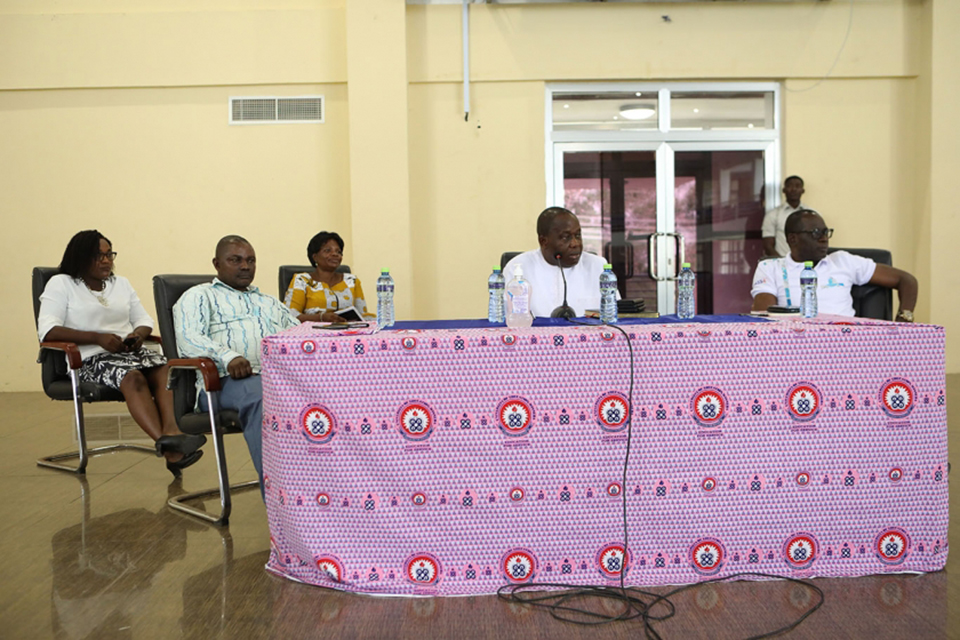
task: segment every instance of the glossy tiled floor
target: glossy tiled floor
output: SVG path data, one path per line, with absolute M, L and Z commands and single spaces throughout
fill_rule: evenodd
M 264 572 L 269 543 L 264 509 L 257 491 L 237 494 L 230 528 L 221 531 L 177 515 L 164 507 L 168 494 L 216 485 L 212 461 L 206 458 L 185 473 L 185 480 L 173 484 L 160 459 L 131 452 L 101 456 L 91 461 L 86 479 L 34 466 L 39 456 L 72 449 L 69 404 L 48 402 L 41 394 L 0 394 L 0 474 L 5 484 L 0 511 L 0 638 L 131 638 L 490 637 L 567 638 L 637 637 L 643 630 L 633 622 L 589 628 L 556 621 L 544 613 L 498 601 L 495 597 L 431 599 L 377 599 L 343 594 L 289 582 Z M 949 558 L 947 572 L 921 576 L 889 575 L 850 580 L 818 580 L 827 597 L 824 606 L 790 635 L 794 638 L 921 638 L 960 637 L 960 560 L 956 551 Z M 656 627 L 665 638 L 743 638 L 776 628 L 799 616 L 813 596 L 808 589 L 786 582 L 705 585 L 674 597 L 678 615 Z M 232 481 L 255 478 L 241 438 L 227 439 Z M 957 459 L 960 418 L 960 377 L 948 378 L 952 460 Z M 960 549 L 957 525 L 950 532 L 951 547 Z M 119 405 L 91 408 L 90 413 L 119 411 Z

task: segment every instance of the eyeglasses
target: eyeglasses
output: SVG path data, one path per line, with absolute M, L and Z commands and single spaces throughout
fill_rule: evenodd
M 814 228 L 816 229 L 799 231 L 798 233 L 803 233 L 810 234 L 814 240 L 818 240 L 822 237 L 831 238 L 835 230 L 831 228 L 826 228 L 822 229 L 818 228 Z
M 319 253 L 322 255 L 331 255 L 335 254 L 342 255 L 342 250 L 336 247 L 332 248 L 322 249 Z
M 115 259 L 118 254 L 114 251 L 107 252 L 98 252 L 97 257 L 97 262 L 105 260 L 112 261 Z

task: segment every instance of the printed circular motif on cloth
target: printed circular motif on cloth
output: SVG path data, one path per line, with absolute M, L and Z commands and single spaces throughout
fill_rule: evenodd
M 398 427 L 402 436 L 408 440 L 419 441 L 425 440 L 431 436 L 437 420 L 432 409 L 424 402 L 415 400 L 405 403 L 397 412 Z
M 713 575 L 720 571 L 723 565 L 725 557 L 725 551 L 723 546 L 716 538 L 702 538 L 693 544 L 690 548 L 690 556 L 691 564 L 695 571 L 703 575 Z
M 812 565 L 816 558 L 818 550 L 818 545 L 816 540 L 812 535 L 805 533 L 797 533 L 789 538 L 783 545 L 783 555 L 789 566 L 794 569 L 805 569 Z
M 903 418 L 910 414 L 914 407 L 916 394 L 913 385 L 907 380 L 900 378 L 893 378 L 888 380 L 882 385 L 879 397 L 879 403 L 887 415 L 894 418 Z
M 892 565 L 901 564 L 906 558 L 908 554 L 909 544 L 909 538 L 905 531 L 899 528 L 893 527 L 885 530 L 878 535 L 875 540 L 875 552 L 880 561 L 886 564 Z
M 533 423 L 534 412 L 528 400 L 519 396 L 511 396 L 500 402 L 497 408 L 497 414 L 499 426 L 502 432 L 510 436 L 523 436 L 529 431 Z
M 321 578 L 325 578 L 337 582 L 341 582 L 343 578 L 344 572 L 343 566 L 339 559 L 331 555 L 318 556 L 315 560 L 316 565 L 320 572 Z
M 815 419 L 821 410 L 823 402 L 821 393 L 815 385 L 807 382 L 802 382 L 791 386 L 786 395 L 785 404 L 792 418 L 797 421 L 809 421 Z
M 507 552 L 501 559 L 501 571 L 508 582 L 517 584 L 528 582 L 533 579 L 536 572 L 537 566 L 536 559 L 533 553 L 526 549 L 519 548 Z
M 629 563 L 628 556 L 622 544 L 616 543 L 610 543 L 601 548 L 596 555 L 596 561 L 601 575 L 609 579 L 618 580 L 623 572 L 629 570 Z
M 423 585 L 434 585 L 439 581 L 441 573 L 441 566 L 439 561 L 434 555 L 427 553 L 418 553 L 408 558 L 405 562 L 405 567 L 404 572 L 407 579 L 414 584 Z
M 302 411 L 300 417 L 300 423 L 306 437 L 312 442 L 322 444 L 329 442 L 335 434 L 336 423 L 332 413 L 324 406 L 315 404 L 309 406 Z
M 628 400 L 624 394 L 617 392 L 609 392 L 598 398 L 595 404 L 595 415 L 598 423 L 605 431 L 616 432 L 623 430 L 626 426 L 629 415 Z
M 705 427 L 718 427 L 725 417 L 728 403 L 725 394 L 715 387 L 703 387 L 696 392 L 690 402 L 690 410 L 696 422 Z

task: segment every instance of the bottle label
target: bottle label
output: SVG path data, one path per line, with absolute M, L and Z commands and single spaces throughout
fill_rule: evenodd
M 391 293 L 394 291 L 394 287 L 391 285 L 377 285 L 377 293 Z
M 529 312 L 529 297 L 526 295 L 511 295 L 512 313 L 519 314 L 525 314 Z
M 504 289 L 504 284 L 499 282 L 495 283 L 490 283 L 489 288 L 494 289 L 500 290 Z
M 801 276 L 800 281 L 801 286 L 812 285 L 816 285 L 817 279 L 815 278 L 811 278 L 807 277 L 807 278 L 802 277 Z

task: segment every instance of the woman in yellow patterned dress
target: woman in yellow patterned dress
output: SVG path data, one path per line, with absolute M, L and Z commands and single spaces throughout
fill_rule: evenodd
M 292 280 L 284 297 L 284 304 L 292 310 L 298 313 L 300 321 L 331 322 L 342 322 L 346 320 L 336 312 L 353 306 L 362 317 L 373 317 L 367 311 L 365 299 L 359 278 L 350 273 L 340 273 L 336 271 L 342 261 L 344 242 L 337 233 L 321 231 L 310 240 L 307 250 L 308 257 L 314 268 L 314 272 L 296 274 Z

